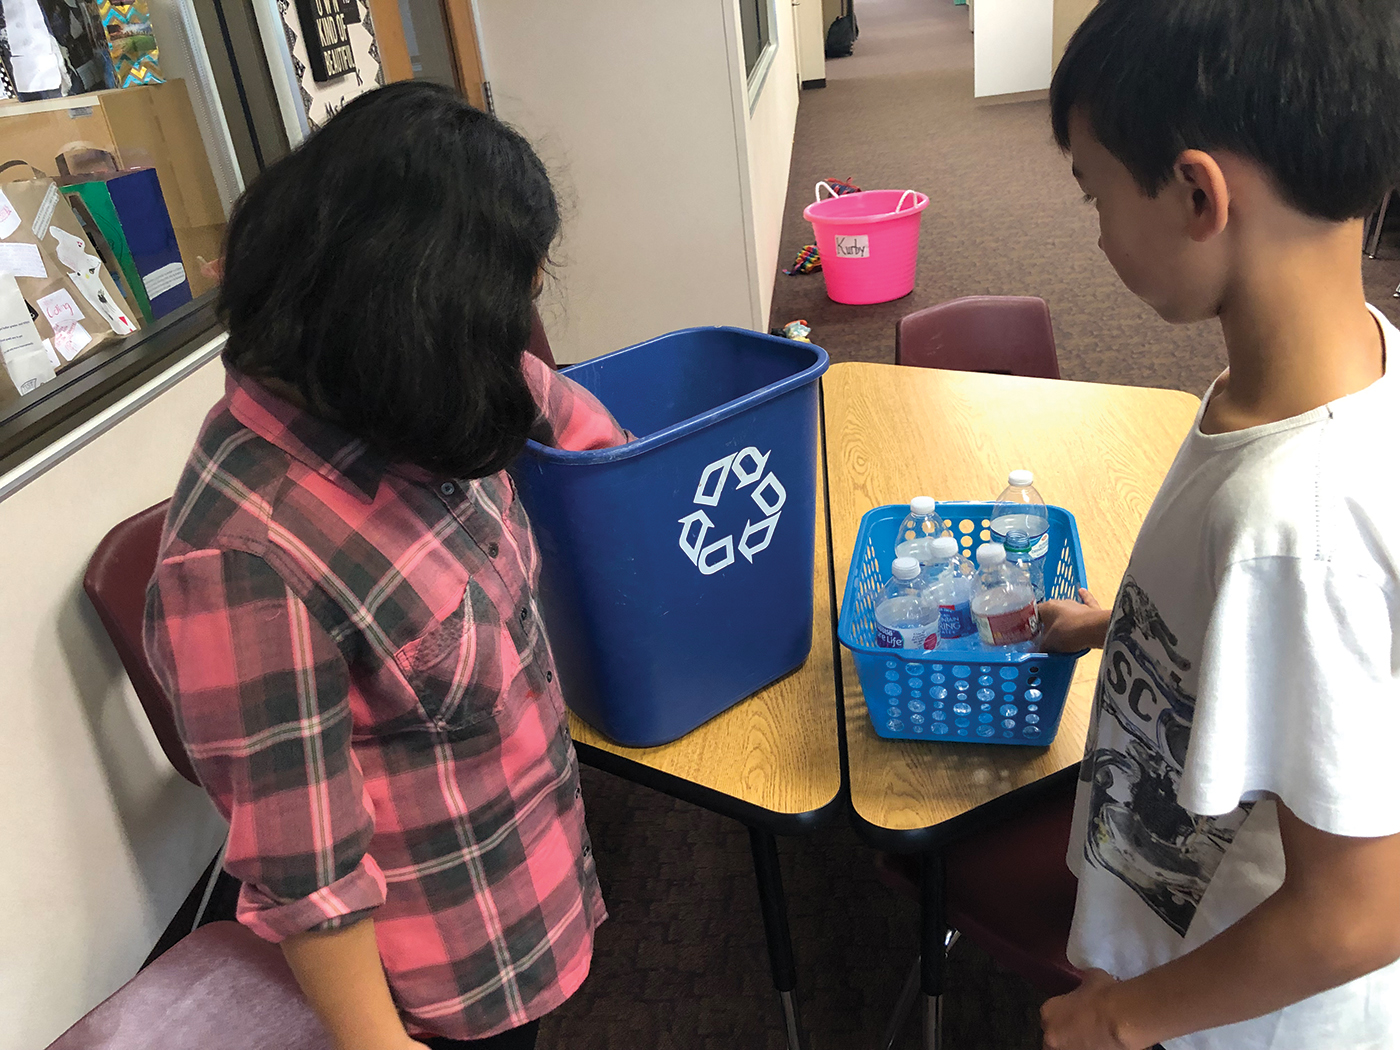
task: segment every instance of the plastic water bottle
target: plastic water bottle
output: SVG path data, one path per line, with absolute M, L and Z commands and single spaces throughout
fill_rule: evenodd
M 1027 470 L 1013 470 L 1008 476 L 1008 486 L 998 497 L 993 508 L 990 528 L 993 540 L 1006 547 L 1008 556 L 1013 554 L 1009 538 L 1013 530 L 1023 532 L 1029 541 L 1029 550 L 1015 550 L 1018 561 L 1021 554 L 1029 555 L 1031 580 L 1037 600 L 1045 600 L 1044 566 L 1049 544 L 1049 516 L 1043 499 L 1033 485 L 1033 473 Z
M 910 501 L 910 512 L 901 525 L 897 538 L 896 556 L 919 556 L 915 552 L 919 547 L 909 548 L 906 544 L 914 544 L 918 545 L 942 535 L 951 534 L 938 511 L 936 502 L 932 497 L 918 496 Z
M 926 597 L 938 605 L 940 613 L 939 626 L 940 642 L 975 635 L 977 630 L 971 611 L 973 580 L 964 570 L 965 560 L 961 555 L 957 541 L 951 536 L 942 536 L 927 542 L 927 549 L 930 556 L 923 575 Z
M 1044 563 L 1037 564 L 1032 555 L 1033 544 L 1026 532 L 1019 528 L 1012 528 L 1006 535 L 1003 545 L 1006 557 L 1006 567 L 1008 571 L 1015 571 L 1027 582 L 1031 584 L 1036 593 L 1037 601 L 1043 600 L 1043 582 L 1037 587 L 1037 580 L 1043 581 L 1043 574 L 1037 573 Z
M 920 582 L 921 566 L 915 558 L 899 557 L 893 563 L 893 575 L 886 585 L 876 607 L 875 616 L 877 622 L 876 643 L 882 648 L 928 650 L 937 648 L 939 641 L 939 611 L 937 605 L 925 600 Z
M 981 641 L 988 646 L 1009 646 L 1032 641 L 1038 632 L 1039 625 L 1033 588 L 1018 568 L 1008 567 L 1006 551 L 1000 543 L 987 543 L 978 548 L 977 557 L 981 570 L 972 604 L 972 610 Z

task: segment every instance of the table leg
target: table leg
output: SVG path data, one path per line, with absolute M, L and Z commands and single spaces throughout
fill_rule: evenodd
M 749 826 L 751 846 L 773 980 L 781 1001 L 789 1050 L 801 1050 L 802 1046 L 797 1008 L 794 993 L 796 982 L 795 967 L 775 835 Z
M 941 1050 L 943 990 L 946 951 L 948 946 L 944 887 L 944 858 L 940 852 L 932 852 L 924 856 L 921 874 L 921 983 L 924 1001 L 924 1050 Z

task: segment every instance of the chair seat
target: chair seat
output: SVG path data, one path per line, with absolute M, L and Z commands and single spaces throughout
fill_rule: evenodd
M 51 1044 L 49 1050 L 318 1050 L 333 1050 L 329 1037 L 303 997 L 279 949 L 234 922 L 213 922 L 201 927 L 168 950 Z
M 1078 883 L 1065 864 L 1074 805 L 1074 782 L 1015 817 L 949 847 L 945 855 L 946 912 L 948 924 L 988 953 L 1003 968 L 1018 974 L 1048 994 L 1062 994 L 1078 987 L 1082 975 L 1067 959 L 1066 950 Z M 918 857 L 883 855 L 879 862 L 882 880 L 898 891 L 918 899 Z

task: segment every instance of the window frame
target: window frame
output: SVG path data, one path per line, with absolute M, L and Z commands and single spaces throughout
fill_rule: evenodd
M 753 3 L 760 14 L 759 24 L 761 49 L 751 69 L 747 73 L 747 87 L 749 111 L 753 112 L 761 95 L 779 47 L 777 0 L 740 0 L 741 4 Z M 745 47 L 745 68 L 748 69 L 748 55 L 743 40 L 742 27 L 740 27 L 741 47 Z M 766 28 L 766 40 L 763 32 Z

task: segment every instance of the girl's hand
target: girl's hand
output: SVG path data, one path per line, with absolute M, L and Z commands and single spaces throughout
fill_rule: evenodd
M 1041 602 L 1037 607 L 1041 628 L 1039 643 L 1047 652 L 1072 652 L 1087 648 L 1102 648 L 1105 643 L 1110 615 L 1086 588 L 1078 591 L 1079 602 L 1061 600 Z

